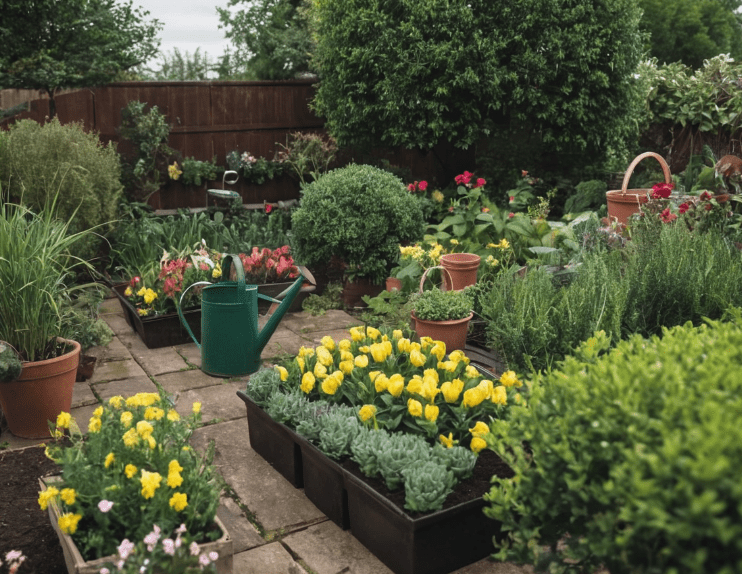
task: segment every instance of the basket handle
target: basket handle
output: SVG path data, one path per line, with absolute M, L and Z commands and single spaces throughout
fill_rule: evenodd
M 426 269 L 423 274 L 421 278 L 419 288 L 419 292 L 422 293 L 424 289 L 424 283 L 426 279 L 429 272 L 435 269 L 440 269 L 445 271 L 448 275 L 449 281 L 451 285 L 453 285 L 453 281 L 451 276 L 450 271 L 443 266 L 433 266 Z M 441 291 L 446 291 L 446 284 L 445 279 L 441 287 Z
M 648 157 L 652 157 L 658 161 L 663 171 L 665 179 L 665 183 L 669 184 L 672 183 L 671 173 L 669 167 L 663 157 L 656 153 L 652 152 L 645 152 L 635 158 L 628 167 L 624 177 L 621 189 L 621 194 L 626 194 L 630 178 L 636 166 L 644 159 Z

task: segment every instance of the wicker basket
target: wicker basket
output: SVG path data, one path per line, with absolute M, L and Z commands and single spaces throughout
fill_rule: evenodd
M 606 195 L 609 219 L 614 220 L 621 224 L 626 225 L 631 215 L 639 212 L 642 204 L 646 203 L 651 189 L 627 189 L 629 181 L 634 169 L 644 158 L 651 157 L 658 161 L 662 169 L 666 183 L 672 183 L 672 179 L 669 167 L 663 157 L 653 152 L 646 152 L 636 157 L 629 166 L 623 178 L 622 188 L 618 190 L 607 191 Z

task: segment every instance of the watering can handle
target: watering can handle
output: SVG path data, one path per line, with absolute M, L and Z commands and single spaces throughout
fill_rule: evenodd
M 184 298 L 189 289 L 196 286 L 207 285 L 212 285 L 212 283 L 204 281 L 196 282 L 190 285 L 182 294 L 179 302 L 177 306 L 177 311 L 182 324 L 185 328 L 192 339 L 196 344 L 199 350 L 201 346 L 199 342 L 195 337 L 191 329 L 182 312 L 182 306 Z

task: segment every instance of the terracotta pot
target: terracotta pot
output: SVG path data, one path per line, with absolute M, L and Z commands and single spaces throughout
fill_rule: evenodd
M 373 283 L 367 278 L 359 278 L 354 281 L 350 281 L 346 280 L 343 287 L 342 296 L 343 302 L 346 308 L 352 308 L 361 306 L 365 306 L 361 298 L 365 295 L 372 297 L 378 296 L 385 287 L 379 284 Z
M 0 404 L 7 420 L 11 433 L 22 438 L 47 438 L 51 436 L 48 421 L 55 421 L 60 412 L 70 412 L 72 397 L 81 350 L 80 344 L 74 341 L 63 339 L 58 340 L 74 347 L 72 351 L 55 358 L 32 362 L 25 362 L 20 376 L 16 381 L 0 384 Z
M 441 256 L 440 261 L 441 264 L 450 274 L 443 274 L 445 283 L 445 290 L 460 290 L 468 286 L 476 284 L 477 278 L 477 273 L 481 259 L 479 255 L 468 253 L 454 253 Z
M 473 312 L 467 317 L 462 319 L 446 321 L 430 321 L 422 320 L 416 317 L 413 312 L 411 316 L 415 324 L 415 330 L 419 337 L 428 336 L 435 340 L 441 341 L 445 343 L 447 353 L 453 350 L 463 350 L 466 345 L 466 338 L 469 323 L 473 316 Z
M 669 168 L 663 157 L 653 152 L 646 152 L 636 157 L 628 167 L 624 177 L 621 189 L 606 192 L 607 207 L 609 219 L 625 225 L 633 214 L 639 213 L 642 204 L 647 203 L 648 199 L 647 195 L 652 189 L 627 189 L 630 178 L 636 166 L 644 159 L 650 157 L 655 159 L 660 163 L 665 179 L 665 183 L 671 183 L 672 179 Z
M 395 290 L 401 291 L 402 287 L 402 282 L 399 278 L 390 277 L 386 279 L 386 290 L 390 292 Z
M 51 523 L 57 533 L 64 556 L 68 574 L 98 574 L 107 563 L 115 563 L 117 557 L 113 555 L 88 561 L 84 560 L 71 536 L 62 532 L 58 524 L 60 509 L 55 501 L 51 501 L 47 508 Z M 232 574 L 233 568 L 234 543 L 221 520 L 216 515 L 214 521 L 216 526 L 222 533 L 221 537 L 216 541 L 199 544 L 201 554 L 207 553 L 214 551 L 218 553 L 219 557 L 215 563 L 217 574 Z M 48 486 L 60 481 L 62 477 L 55 476 L 38 479 L 42 490 L 46 490 Z

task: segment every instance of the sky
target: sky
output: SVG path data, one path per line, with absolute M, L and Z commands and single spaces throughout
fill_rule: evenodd
M 207 53 L 211 61 L 215 61 L 223 54 L 229 43 L 224 36 L 224 30 L 218 27 L 220 21 L 216 10 L 217 6 L 224 8 L 227 4 L 227 0 L 133 0 L 133 6 L 139 6 L 150 12 L 148 19 L 157 19 L 165 25 L 158 35 L 161 41 L 160 50 L 170 56 L 175 47 L 183 54 L 188 53 L 193 54 L 198 47 L 202 56 Z

